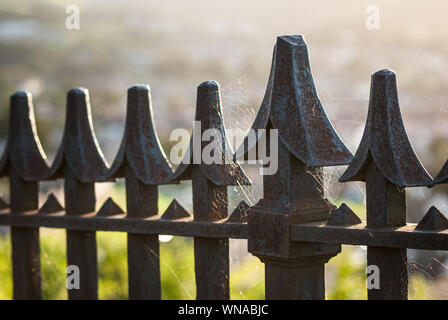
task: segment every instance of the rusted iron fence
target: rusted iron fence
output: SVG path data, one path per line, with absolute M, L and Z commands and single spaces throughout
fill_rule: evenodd
M 307 48 L 302 36 L 284 36 L 277 39 L 265 98 L 253 125 L 253 129 L 277 129 L 279 138 L 278 155 L 279 168 L 276 174 L 263 176 L 264 196 L 253 208 L 242 202 L 228 218 L 227 186 L 251 184 L 238 163 L 206 164 L 193 161 L 180 165 L 174 173 L 159 143 L 152 121 L 152 108 L 149 87 L 144 85 L 134 86 L 128 90 L 126 127 L 119 151 L 110 169 L 106 164 L 93 130 L 88 91 L 79 87 L 68 92 L 66 122 L 62 143 L 53 164 L 49 166 L 37 135 L 31 95 L 22 91 L 12 95 L 7 145 L 0 163 L 0 174 L 9 178 L 11 204 L 1 203 L 0 224 L 11 226 L 14 299 L 38 299 L 42 298 L 39 239 L 39 227 L 67 228 L 67 264 L 78 266 L 80 271 L 80 290 L 69 290 L 69 299 L 98 299 L 96 231 L 119 231 L 128 233 L 129 299 L 161 299 L 158 234 L 194 237 L 194 247 L 197 299 L 229 299 L 229 238 L 248 239 L 248 250 L 265 264 L 266 299 L 325 299 L 324 267 L 326 262 L 340 252 L 342 244 L 368 246 L 368 265 L 377 265 L 380 271 L 380 288 L 368 290 L 368 299 L 407 299 L 407 248 L 438 250 L 448 250 L 448 221 L 435 207 L 431 208 L 418 225 L 406 224 L 405 188 L 417 186 L 430 186 L 448 181 L 448 162 L 433 181 L 419 161 L 408 140 L 399 109 L 395 74 L 389 70 L 382 70 L 372 75 L 369 111 L 362 141 L 354 157 L 341 141 L 327 118 L 317 95 L 310 70 Z M 349 165 L 339 181 L 366 181 L 367 221 L 363 222 L 344 204 L 337 208 L 324 197 L 323 166 Z M 201 131 L 212 127 L 225 135 L 218 83 L 209 81 L 199 85 L 197 95 L 196 120 L 201 122 Z M 175 199 L 163 215 L 157 210 L 158 185 L 176 183 L 181 180 L 192 180 L 193 218 Z M 96 212 L 94 183 L 113 181 L 117 178 L 125 178 L 127 206 L 126 213 L 110 199 Z M 38 182 L 64 178 L 65 209 L 51 195 L 42 207 L 38 207 Z M 246 150 L 258 147 L 258 142 L 245 141 Z M 225 152 L 231 150 L 225 138 L 221 146 Z

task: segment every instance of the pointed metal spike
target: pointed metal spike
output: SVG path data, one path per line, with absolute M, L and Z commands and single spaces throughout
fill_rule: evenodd
M 141 182 L 148 185 L 157 185 L 167 183 L 174 183 L 169 181 L 173 172 L 160 143 L 154 127 L 152 105 L 149 85 L 136 85 L 128 89 L 128 93 L 126 122 L 124 134 L 119 151 L 108 173 L 109 177 L 124 177 L 123 167 L 127 162 L 134 173 Z
M 340 182 L 353 181 L 365 181 L 367 164 L 372 160 L 382 173 L 387 180 L 400 187 L 427 186 L 432 186 L 432 179 L 420 162 L 413 149 L 408 139 L 399 108 L 396 79 L 395 72 L 385 69 L 372 74 L 370 98 L 368 114 L 364 132 L 361 142 L 353 160 L 345 172 L 339 180 Z
M 251 129 L 267 129 L 270 123 L 273 129 L 277 129 L 279 137 L 289 151 L 297 158 L 306 164 L 312 166 L 327 166 L 348 164 L 353 156 L 340 139 L 326 115 L 325 111 L 319 99 L 314 83 L 309 61 L 307 46 L 302 36 L 298 35 L 278 37 L 274 50 L 271 69 L 266 92 L 260 108 Z M 257 145 L 246 138 L 237 153 L 239 159 L 244 159 L 249 151 Z
M 329 216 L 327 221 L 327 225 L 334 226 L 349 226 L 358 224 L 362 222 L 360 218 L 344 203 L 336 210 L 331 212 Z
M 447 160 L 442 168 L 434 179 L 434 184 L 447 183 L 448 183 L 448 160 Z
M 415 230 L 424 231 L 436 231 L 448 229 L 448 220 L 436 207 L 432 206 L 425 215 L 420 221 L 415 229 Z
M 250 207 L 243 199 L 238 205 L 226 221 L 226 222 L 239 223 L 246 223 L 247 221 L 247 215 L 250 208 Z
M 31 94 L 26 92 L 17 92 L 11 96 L 10 103 L 10 108 L 9 129 L 6 148 L 0 161 L 0 175 L 4 176 L 8 174 L 8 168 L 14 168 L 19 177 L 27 181 L 36 181 L 44 179 L 48 175 L 49 169 L 46 162 L 47 158 L 42 148 L 36 129 L 34 110 Z
M 46 202 L 43 205 L 39 210 L 38 213 L 41 214 L 47 214 L 59 212 L 64 210 L 63 206 L 61 205 L 55 196 L 54 193 L 50 193 L 47 198 Z
M 117 215 L 124 214 L 124 211 L 115 203 L 111 197 L 109 197 L 98 212 L 97 215 L 98 216 L 105 217 Z
M 63 168 L 67 166 L 76 178 L 82 182 L 87 183 L 107 181 L 107 163 L 97 141 L 93 127 L 89 95 L 88 89 L 82 88 L 76 88 L 71 90 L 67 94 L 67 110 L 65 127 L 62 142 L 52 166 L 49 178 L 58 178 L 63 176 Z
M 215 81 L 205 81 L 198 86 L 197 93 L 197 97 L 195 123 L 193 130 L 193 136 L 190 141 L 189 150 L 171 178 L 173 180 L 191 180 L 191 165 L 198 165 L 207 179 L 216 185 L 221 186 L 246 185 L 252 184 L 239 164 L 235 163 L 233 159 L 233 152 L 227 137 L 222 116 L 220 91 L 219 84 Z M 214 129 L 217 136 L 212 138 L 220 140 L 215 142 L 215 145 L 219 145 L 222 149 L 218 152 L 222 157 L 210 164 L 206 164 L 201 157 L 205 147 L 209 145 L 211 141 L 202 141 L 202 135 L 206 129 Z M 199 141 L 197 147 L 195 141 Z M 195 125 L 200 124 L 200 128 Z
M 10 207 L 9 206 L 1 197 L 0 199 L 0 210 L 6 209 Z
M 167 209 L 161 217 L 161 219 L 172 220 L 174 220 L 189 217 L 191 216 L 189 212 L 178 202 L 174 198 L 173 200 Z
M 220 87 L 218 83 L 213 80 L 203 82 L 198 86 L 197 91 L 197 100 L 195 120 L 197 121 L 201 121 L 201 127 L 202 131 L 206 130 L 210 128 L 215 128 L 220 129 L 222 126 L 222 113 L 221 100 Z

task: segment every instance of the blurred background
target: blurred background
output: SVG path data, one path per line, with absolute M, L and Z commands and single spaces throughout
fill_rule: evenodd
M 123 135 L 127 88 L 138 83 L 150 84 L 152 92 L 155 125 L 165 151 L 169 155 L 171 129 L 180 128 L 191 130 L 195 107 L 196 87 L 203 81 L 213 79 L 220 82 L 226 128 L 248 129 L 255 117 L 266 88 L 273 46 L 277 35 L 302 34 L 307 41 L 313 75 L 319 96 L 330 120 L 347 146 L 354 152 L 360 141 L 366 117 L 371 73 L 386 67 L 396 71 L 402 116 L 412 145 L 429 172 L 435 176 L 448 157 L 448 24 L 446 18 L 446 2 L 439 0 L 397 2 L 385 1 L 268 1 L 264 0 L 188 1 L 121 1 L 2 0 L 0 4 L 0 151 L 4 148 L 8 124 L 9 97 L 15 90 L 27 90 L 33 94 L 38 133 L 49 160 L 53 160 L 62 137 L 65 115 L 65 92 L 80 85 L 89 89 L 95 129 L 99 143 L 109 163 L 113 161 Z M 163 297 L 167 299 L 195 298 L 192 239 L 162 237 L 161 258 Z M 365 247 L 344 247 L 343 252 L 327 265 L 327 299 L 365 299 Z M 409 250 L 410 298 L 448 299 L 448 273 L 446 253 Z M 100 285 L 100 298 L 123 299 L 127 297 L 126 244 L 125 234 L 98 233 Z M 231 241 L 231 299 L 264 298 L 263 265 L 255 258 L 247 254 L 245 241 Z M 65 299 L 65 231 L 43 229 L 41 238 L 44 298 Z M 345 168 L 326 168 L 327 196 L 334 204 L 347 203 L 364 219 L 364 185 L 355 183 L 341 184 L 336 181 Z M 448 187 L 439 185 L 432 189 L 416 188 L 408 191 L 408 222 L 417 222 L 432 205 L 436 205 L 444 214 L 448 213 Z M 6 227 L 0 238 L 0 298 L 11 299 L 10 245 Z M 161 188 L 160 210 L 164 210 L 175 196 L 191 213 L 191 185 L 184 183 L 179 186 Z M 255 185 L 245 190 L 232 189 L 230 200 L 233 209 L 241 199 L 254 204 L 261 195 L 260 183 L 255 178 Z M 123 183 L 98 185 L 98 207 L 110 194 L 124 208 L 125 202 Z M 67 5 L 77 5 L 80 11 L 80 29 L 66 29 Z M 61 182 L 42 184 L 42 202 L 49 192 L 55 192 L 62 204 Z M 8 200 L 7 182 L 0 183 L 0 194 Z M 372 5 L 379 18 L 372 23 L 372 11 Z

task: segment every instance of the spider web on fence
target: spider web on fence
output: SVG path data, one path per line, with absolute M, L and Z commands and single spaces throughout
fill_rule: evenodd
M 258 111 L 261 101 L 255 103 L 249 88 L 250 74 L 260 61 L 258 61 L 246 72 L 236 80 L 222 87 L 221 92 L 223 100 L 223 111 L 226 128 L 237 128 L 245 130 L 249 130 Z M 340 108 L 345 104 L 361 104 L 365 107 L 368 103 L 368 97 L 364 98 L 351 97 L 341 98 L 333 97 L 318 78 L 314 76 L 315 85 L 328 118 L 335 128 L 342 141 L 354 152 L 358 148 L 365 122 L 331 116 L 331 108 Z M 441 279 L 448 281 L 448 267 L 443 261 L 439 261 L 436 256 L 430 256 L 425 264 L 409 261 L 408 270 L 410 274 L 409 290 L 416 297 L 423 289 L 432 296 L 436 292 L 443 296 L 448 296 L 448 289 L 440 288 L 439 282 L 432 280 Z M 342 184 L 338 180 L 345 170 L 347 166 L 337 166 L 335 167 L 325 167 L 323 171 L 323 178 L 320 183 L 324 196 L 333 204 L 338 205 L 348 197 L 360 202 L 365 206 L 365 185 L 361 182 L 353 182 L 349 184 Z M 258 169 L 253 166 L 242 166 L 253 183 L 253 186 L 234 186 L 229 194 L 229 215 L 242 199 L 252 206 L 263 196 L 262 179 L 258 173 Z M 358 135 L 344 134 L 343 130 L 337 130 L 344 125 L 349 127 L 345 131 L 359 131 Z M 429 205 L 427 197 L 421 189 L 417 191 L 424 197 L 425 206 Z M 358 246 L 358 250 L 366 257 L 366 247 Z

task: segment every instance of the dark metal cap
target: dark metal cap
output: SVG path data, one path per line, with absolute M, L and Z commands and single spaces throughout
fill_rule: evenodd
M 200 130 L 194 126 L 193 131 L 202 136 L 203 132 L 208 129 L 215 129 L 219 133 L 222 159 L 221 164 L 206 164 L 198 157 L 201 155 L 195 155 L 193 151 L 193 136 L 190 141 L 189 150 L 173 175 L 171 180 L 187 180 L 191 179 L 191 167 L 194 162 L 194 158 L 198 159 L 200 163 L 199 166 L 204 175 L 213 183 L 220 186 L 237 185 L 248 185 L 251 183 L 240 166 L 233 161 L 233 153 L 225 131 L 222 114 L 219 84 L 215 81 L 206 81 L 199 85 L 197 92 L 197 103 L 195 120 L 200 122 L 201 126 Z M 201 140 L 201 144 L 200 149 L 201 153 L 210 142 Z
M 387 180 L 400 187 L 427 186 L 432 186 L 432 179 L 420 162 L 411 145 L 408 139 L 399 108 L 396 80 L 395 72 L 388 70 L 381 70 L 372 75 L 370 98 L 367 120 L 362 140 L 353 160 L 343 175 L 339 180 L 340 182 L 353 181 L 365 181 L 366 167 L 371 159 L 379 169 Z
M 173 199 L 173 200 L 161 217 L 161 219 L 168 220 L 173 220 L 191 217 L 191 216 L 187 210 L 175 199 Z
M 332 211 L 329 216 L 327 221 L 327 225 L 332 226 L 349 226 L 358 224 L 362 222 L 360 218 L 344 203 L 342 203 L 340 207 L 336 210 Z
M 41 214 L 49 214 L 59 212 L 64 210 L 63 206 L 60 204 L 54 193 L 50 193 L 47 198 L 46 202 L 43 205 L 39 210 L 38 213 Z
M 0 161 L 0 175 L 4 176 L 8 175 L 10 165 L 20 177 L 26 181 L 38 181 L 43 179 L 48 175 L 49 169 L 46 161 L 47 158 L 42 148 L 36 129 L 34 110 L 33 106 L 31 93 L 23 92 L 17 92 L 11 96 L 10 103 L 10 110 L 9 129 L 6 148 Z
M 435 231 L 448 229 L 448 220 L 436 207 L 432 206 L 425 215 L 420 221 L 416 227 L 415 230 L 422 231 Z
M 128 89 L 127 115 L 124 135 L 120 147 L 119 151 L 113 163 L 109 172 L 109 177 L 123 177 L 124 175 L 122 168 L 127 163 L 141 182 L 148 185 L 155 185 L 173 182 L 168 181 L 173 172 L 171 167 L 160 144 L 159 140 L 154 127 L 152 105 L 149 85 L 137 85 Z
M 306 164 L 312 166 L 328 166 L 348 164 L 353 156 L 340 139 L 326 115 L 323 107 L 318 97 L 311 72 L 308 55 L 307 46 L 302 36 L 296 35 L 292 36 L 278 36 L 274 50 L 272 64 L 266 92 L 259 111 L 251 129 L 266 129 L 269 121 L 274 129 L 278 129 L 279 137 L 282 142 L 293 155 Z M 244 155 L 256 145 L 249 145 L 247 140 L 241 145 L 246 147 L 245 152 L 238 151 L 236 155 Z
M 67 106 L 65 127 L 62 142 L 59 149 L 53 164 L 51 168 L 50 179 L 63 177 L 63 169 L 67 166 L 79 182 L 88 183 L 105 181 L 107 173 L 107 163 L 99 146 L 94 132 L 92 120 L 90 103 L 88 90 L 83 88 L 76 88 L 69 91 L 67 95 Z

